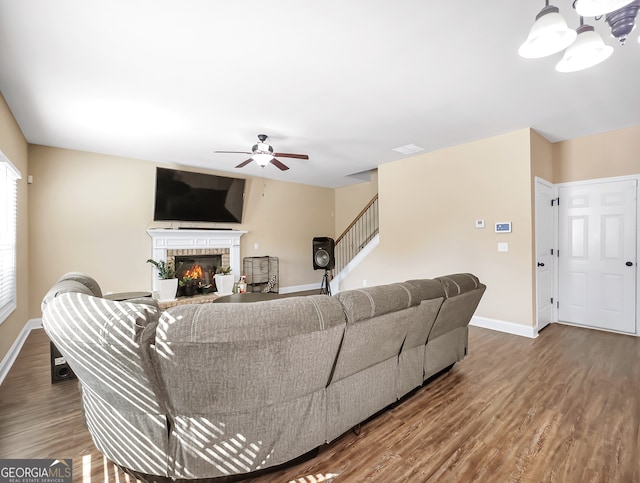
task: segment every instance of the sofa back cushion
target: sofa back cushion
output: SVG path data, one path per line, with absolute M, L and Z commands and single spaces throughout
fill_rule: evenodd
M 183 305 L 171 308 L 162 314 L 156 341 L 156 360 L 168 393 L 171 407 L 183 414 L 212 414 L 248 410 L 291 400 L 324 388 L 328 381 L 344 330 L 344 316 L 339 301 L 324 295 L 293 297 L 250 303 Z
M 416 311 L 416 316 L 408 330 L 407 338 L 404 343 L 403 350 L 426 344 L 427 339 L 435 321 L 437 315 L 446 296 L 443 285 L 439 281 L 428 279 L 418 279 L 405 282 L 404 285 L 410 287 L 415 298 L 420 301 L 419 307 Z
M 481 283 L 475 275 L 468 273 L 459 273 L 436 278 L 435 280 L 442 284 L 446 294 L 446 298 L 437 317 L 430 335 L 428 339 L 434 339 L 454 329 L 467 326 L 471 319 L 486 289 L 485 285 Z
M 369 287 L 360 289 L 350 290 L 338 293 L 335 297 L 340 301 L 343 306 L 348 323 L 355 323 L 364 320 L 405 309 L 412 306 L 418 305 L 420 301 L 416 290 L 412 287 L 397 283 L 386 285 Z

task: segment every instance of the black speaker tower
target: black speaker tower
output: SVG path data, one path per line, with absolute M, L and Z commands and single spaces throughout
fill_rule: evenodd
M 323 269 L 324 273 L 321 285 L 320 292 L 322 294 L 331 295 L 331 290 L 329 282 L 329 271 L 335 267 L 335 256 L 334 251 L 335 247 L 335 243 L 333 239 L 328 237 L 315 237 L 313 240 L 313 262 L 314 270 Z
M 335 260 L 334 255 L 335 243 L 333 239 L 328 237 L 315 237 L 313 240 L 313 262 L 314 270 L 322 269 L 327 270 L 332 270 L 335 266 Z

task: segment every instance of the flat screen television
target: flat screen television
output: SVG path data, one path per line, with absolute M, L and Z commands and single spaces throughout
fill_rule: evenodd
M 191 172 L 157 167 L 154 215 L 154 221 L 179 221 L 233 223 L 242 223 L 245 179 Z

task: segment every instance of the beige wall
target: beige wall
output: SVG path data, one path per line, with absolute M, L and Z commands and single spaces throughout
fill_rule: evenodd
M 380 243 L 366 260 L 343 282 L 341 289 L 361 287 L 364 279 L 369 286 L 415 278 L 430 278 L 457 272 L 473 272 L 489 287 L 477 311 L 478 316 L 531 326 L 535 323 L 533 318 L 534 298 L 532 259 L 533 245 L 530 146 L 530 129 L 520 131 L 409 158 L 379 166 Z M 509 220 L 513 223 L 513 232 L 509 234 L 495 234 L 494 223 Z M 497 242 L 509 242 L 509 251 L 505 253 L 497 251 Z M 486 229 L 475 229 L 476 219 L 485 219 Z
M 575 139 L 557 143 L 553 145 L 554 165 L 554 182 L 558 183 L 630 175 L 640 174 L 640 125 L 629 128 Z
M 243 222 L 239 228 L 250 231 L 242 239 L 242 256 L 275 256 L 279 257 L 280 287 L 294 287 L 314 284 L 320 286 L 321 278 L 313 268 L 312 241 L 315 236 L 332 236 L 334 228 L 334 190 L 299 184 L 252 178 L 249 182 L 248 198 L 246 202 Z M 258 244 L 258 249 L 253 248 Z
M 555 160 L 554 157 L 554 145 L 542 136 L 533 130 L 530 131 L 531 155 L 531 163 L 532 187 L 535 182 L 535 177 L 539 177 L 549 182 L 553 183 L 555 178 L 554 173 Z
M 378 169 L 371 172 L 371 181 L 335 189 L 335 237 L 340 236 L 343 232 L 361 211 L 373 198 L 378 192 Z
M 152 222 L 156 164 L 147 161 L 32 145 L 29 152 L 31 173 L 35 181 L 30 187 L 30 246 L 31 294 L 29 310 L 30 317 L 39 317 L 41 297 L 60 275 L 68 271 L 83 271 L 95 277 L 105 291 L 151 290 L 151 266 L 144 261 L 151 256 L 151 239 L 145 229 L 159 225 Z M 250 232 L 242 238 L 241 256 L 270 255 L 280 257 L 280 287 L 321 284 L 312 266 L 312 237 L 333 232 L 334 190 L 248 177 L 243 224 L 222 225 Z
M 9 350 L 21 331 L 28 319 L 29 276 L 28 229 L 29 225 L 28 212 L 28 187 L 27 183 L 28 165 L 28 145 L 2 95 L 0 93 L 0 149 L 21 173 L 22 179 L 18 181 L 17 222 L 17 308 L 0 326 L 0 362 L 7 355 Z

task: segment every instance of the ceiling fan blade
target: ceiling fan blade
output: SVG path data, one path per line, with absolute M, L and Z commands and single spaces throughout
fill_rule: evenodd
M 251 152 L 247 152 L 233 151 L 214 151 L 214 153 L 224 153 L 241 154 L 252 154 Z
M 254 160 L 251 158 L 250 158 L 235 166 L 235 168 L 241 168 L 247 165 L 248 164 Z
M 305 154 L 301 154 L 283 153 L 274 153 L 274 156 L 279 157 L 295 158 L 300 159 L 309 159 L 309 156 Z
M 274 166 L 275 166 L 281 170 L 284 171 L 289 169 L 290 168 L 278 160 L 274 158 L 270 161 Z

